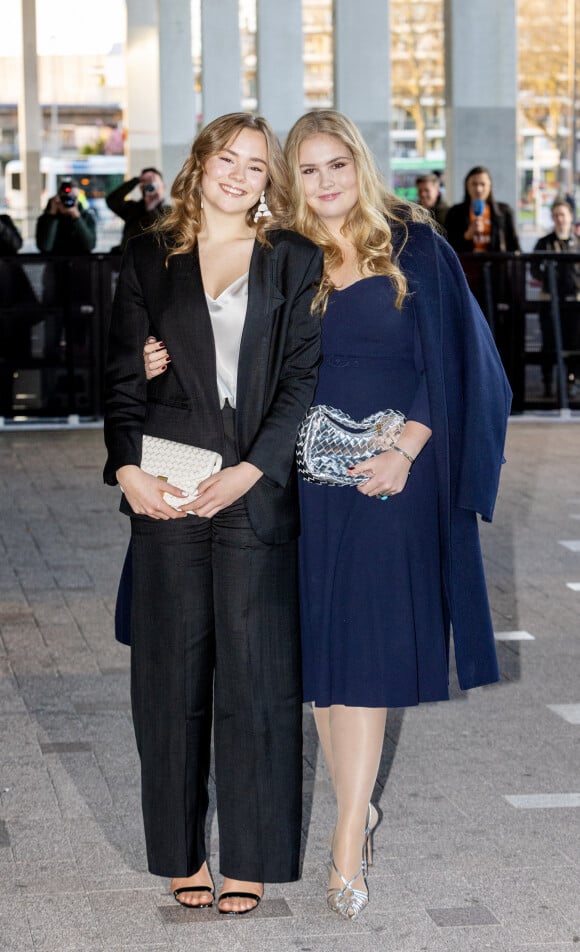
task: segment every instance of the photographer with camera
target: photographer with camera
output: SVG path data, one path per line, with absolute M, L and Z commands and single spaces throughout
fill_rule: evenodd
M 106 202 L 109 208 L 125 222 L 120 246 L 111 249 L 111 252 L 123 252 L 129 239 L 139 234 L 153 223 L 158 216 L 165 213 L 168 209 L 163 200 L 165 191 L 165 187 L 161 173 L 156 169 L 152 167 L 143 169 L 139 175 L 123 183 L 106 197 Z M 126 198 L 138 185 L 142 195 L 141 200 L 135 201 Z
M 69 256 L 90 254 L 96 243 L 96 228 L 94 218 L 91 212 L 81 207 L 79 203 L 79 187 L 74 179 L 68 178 L 61 181 L 57 194 L 51 197 L 42 215 L 38 218 L 36 228 L 36 243 L 40 252 L 57 255 Z

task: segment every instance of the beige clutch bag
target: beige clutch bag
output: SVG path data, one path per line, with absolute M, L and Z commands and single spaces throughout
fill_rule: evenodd
M 163 499 L 176 510 L 196 497 L 198 484 L 222 468 L 222 456 L 216 452 L 170 440 L 143 435 L 141 469 L 158 478 L 165 480 L 175 487 L 185 490 L 189 494 L 185 497 L 178 497 L 165 493 Z

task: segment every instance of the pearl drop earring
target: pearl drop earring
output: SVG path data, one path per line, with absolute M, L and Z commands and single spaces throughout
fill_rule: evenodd
M 254 222 L 257 223 L 261 217 L 271 217 L 272 214 L 267 204 L 266 199 L 265 191 L 263 190 L 260 197 L 260 201 L 257 209 L 254 216 Z

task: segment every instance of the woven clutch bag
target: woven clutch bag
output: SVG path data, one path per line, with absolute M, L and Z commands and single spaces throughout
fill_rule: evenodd
M 380 411 L 357 422 L 346 413 L 330 406 L 318 405 L 310 409 L 299 427 L 296 454 L 298 470 L 307 481 L 333 486 L 350 486 L 368 479 L 365 475 L 350 476 L 347 471 L 348 467 L 364 461 L 387 450 L 397 442 L 405 423 L 405 416 L 397 410 Z
M 188 492 L 187 497 L 177 497 L 164 492 L 163 498 L 173 509 L 177 509 L 195 498 L 199 483 L 221 469 L 222 457 L 216 452 L 170 440 L 143 435 L 141 468 L 146 472 Z

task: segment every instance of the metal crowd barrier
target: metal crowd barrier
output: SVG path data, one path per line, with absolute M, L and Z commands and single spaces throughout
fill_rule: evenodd
M 25 254 L 0 259 L 0 423 L 39 420 L 77 421 L 100 419 L 103 409 L 103 367 L 106 335 L 121 258 L 106 253 L 70 258 Z M 578 293 L 566 293 L 580 268 L 580 254 L 473 254 L 460 257 L 469 282 L 489 322 L 514 393 L 513 413 L 536 409 L 558 410 L 565 416 L 571 408 L 580 409 L 580 302 Z M 548 369 L 554 378 L 550 388 L 545 380 Z
M 120 260 L 120 256 L 95 254 L 68 258 L 35 254 L 21 254 L 0 259 L 0 418 L 1 422 L 31 420 L 62 420 L 71 422 L 102 417 L 104 347 Z
M 512 413 L 541 409 L 558 410 L 563 417 L 572 409 L 580 409 L 580 253 L 476 253 L 459 255 L 468 281 L 489 323 L 513 391 Z

